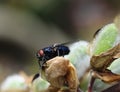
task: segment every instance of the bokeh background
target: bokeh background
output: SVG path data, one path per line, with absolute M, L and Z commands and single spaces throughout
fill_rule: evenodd
M 35 57 L 36 51 L 46 46 L 53 45 L 51 44 L 58 43 L 62 43 L 77 40 L 83 40 L 92 41 L 94 32 L 103 26 L 107 24 L 112 22 L 115 16 L 119 13 L 120 9 L 120 0 L 0 0 L 0 83 L 7 76 L 11 74 L 17 73 L 20 71 L 24 71 L 28 74 L 31 75 L 36 73 L 40 70 L 39 69 L 36 58 Z

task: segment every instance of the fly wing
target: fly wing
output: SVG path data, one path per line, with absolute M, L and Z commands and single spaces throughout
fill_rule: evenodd
M 68 55 L 70 51 L 69 47 L 72 47 L 70 46 L 77 42 L 79 41 L 68 41 L 70 42 L 66 42 L 61 44 L 56 44 L 52 45 L 52 47 L 55 52 L 55 54 L 54 52 L 55 56 L 63 56 Z
M 73 40 L 66 42 L 59 44 L 57 45 L 64 45 L 69 47 L 71 45 L 75 43 L 81 41 L 77 39 L 78 40 Z

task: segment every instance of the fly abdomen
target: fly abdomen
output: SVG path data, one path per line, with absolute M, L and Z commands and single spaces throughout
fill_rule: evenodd
M 66 46 L 59 45 L 56 50 L 56 53 L 58 53 L 58 56 L 63 56 L 69 54 L 70 51 L 68 47 Z

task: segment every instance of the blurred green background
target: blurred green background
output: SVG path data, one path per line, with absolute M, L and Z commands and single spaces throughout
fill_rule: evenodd
M 8 75 L 15 73 L 17 73 L 20 71 L 24 71 L 28 74 L 33 74 L 38 73 L 39 69 L 35 55 L 37 50 L 55 43 L 62 43 L 72 41 L 77 39 L 82 40 L 92 41 L 93 35 L 96 30 L 107 24 L 112 22 L 115 16 L 119 13 L 120 9 L 120 1 L 118 0 L 0 0 L 0 76 L 0 82 Z

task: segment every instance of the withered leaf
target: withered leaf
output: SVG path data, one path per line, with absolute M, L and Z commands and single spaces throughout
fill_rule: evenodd
M 107 83 L 114 83 L 120 81 L 120 75 L 115 74 L 108 70 L 107 70 L 104 72 L 93 71 L 92 73 L 93 77 L 98 78 Z
M 105 71 L 107 67 L 111 65 L 111 64 L 115 59 L 120 58 L 120 44 L 117 44 L 117 45 L 105 52 L 100 54 L 101 55 L 96 55 L 92 56 L 91 61 L 90 60 L 91 67 L 93 70 L 100 71 Z

